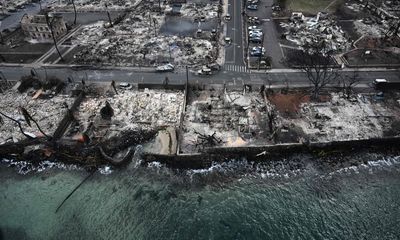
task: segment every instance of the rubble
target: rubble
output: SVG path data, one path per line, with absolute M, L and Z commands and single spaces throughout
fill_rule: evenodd
M 15 0 L 11 1 L 1 1 L 1 5 L 0 3 L 2 9 L 7 11 L 10 12 L 15 12 L 16 10 L 17 9 L 24 8 L 25 5 L 31 2 L 30 0 Z M 3 11 L 2 11 L 3 13 L 5 12 Z
M 267 117 L 266 106 L 264 100 L 258 92 L 244 92 L 217 90 L 212 91 L 193 91 L 194 96 L 191 102 L 188 104 L 183 126 L 182 139 L 180 143 L 181 151 L 186 152 L 198 151 L 205 147 L 202 143 L 212 144 L 213 143 L 222 146 L 230 147 L 248 145 L 255 145 L 268 142 Z
M 390 31 L 392 27 L 397 25 L 400 17 L 398 10 L 400 7 L 400 3 L 395 1 L 369 1 L 367 2 L 363 1 L 354 2 L 346 3 L 346 8 L 350 9 L 356 14 L 363 12 L 363 13 L 367 12 L 368 16 L 362 19 L 357 19 L 354 23 L 355 28 L 358 33 L 362 36 L 367 35 L 375 37 L 383 37 L 387 35 Z
M 301 19 L 294 20 L 287 23 L 283 22 L 280 23 L 280 26 L 285 29 L 284 35 L 286 39 L 290 41 L 295 43 L 296 45 L 303 46 L 310 43 L 317 42 L 325 41 L 327 49 L 327 51 L 331 50 L 336 51 L 344 51 L 348 50 L 351 46 L 345 35 L 344 31 L 338 26 L 334 20 L 327 18 L 322 19 L 319 13 L 316 17 L 312 18 L 304 17 Z
M 152 90 L 146 89 L 144 91 L 119 89 L 117 94 L 110 96 L 103 94 L 96 96 L 88 96 L 83 101 L 75 114 L 77 124 L 71 127 L 68 134 L 70 136 L 85 132 L 92 132 L 94 137 L 108 138 L 118 136 L 118 132 L 124 132 L 143 129 L 155 129 L 159 127 L 168 126 L 177 127 L 179 124 L 179 120 L 182 109 L 182 105 L 184 96 L 183 92 L 179 91 Z M 113 115 L 108 119 L 102 119 L 100 112 L 105 105 L 107 101 L 113 110 Z
M 363 139 L 383 137 L 385 131 L 395 119 L 398 119 L 400 115 L 399 109 L 389 108 L 382 103 L 374 101 L 371 96 L 360 94 L 355 97 L 351 100 L 340 97 L 339 93 L 331 93 L 331 100 L 326 102 L 314 103 L 313 102 L 302 104 L 298 118 L 294 119 L 284 119 L 285 124 L 292 124 L 301 127 L 309 141 L 318 142 L 337 141 Z
M 106 9 L 105 4 L 107 4 L 107 9 L 112 10 L 125 10 L 125 9 L 134 7 L 142 1 L 143 0 L 75 0 L 76 9 L 79 11 L 95 11 L 104 10 Z M 69 4 L 69 1 L 57 1 L 51 4 L 51 5 L 53 9 L 58 10 L 71 10 L 72 12 L 72 4 Z
M 164 25 L 166 20 L 166 16 L 156 14 L 146 11 L 146 3 L 142 3 L 137 11 L 128 13 L 124 20 L 120 23 L 111 28 L 105 28 L 105 22 L 100 22 L 82 27 L 81 31 L 71 39 L 72 44 L 83 46 L 85 48 L 74 56 L 75 62 L 79 64 L 89 64 L 121 66 L 156 66 L 168 62 L 172 63 L 176 66 L 196 65 L 197 66 L 208 64 L 216 60 L 218 53 L 218 43 L 209 39 L 209 34 L 204 34 L 188 36 L 182 36 L 163 34 L 160 31 L 160 27 Z M 209 4 L 202 8 L 194 8 L 192 4 L 183 4 L 182 9 L 182 18 L 188 18 L 193 21 L 200 16 L 210 19 L 214 18 L 214 14 L 209 15 L 210 9 L 217 10 L 217 4 Z
M 25 132 L 38 136 L 42 136 L 35 125 L 29 126 L 24 120 L 22 114 L 18 111 L 18 107 L 21 106 L 25 108 L 29 113 L 35 119 L 46 134 L 52 135 L 56 129 L 58 124 L 66 112 L 68 107 L 72 105 L 74 99 L 66 95 L 57 95 L 51 98 L 45 99 L 32 99 L 36 91 L 28 91 L 24 93 L 19 93 L 13 90 L 9 90 L 0 95 L 0 100 L 1 104 L 0 111 L 15 119 L 20 121 Z M 3 117 L 4 124 L 0 125 L 0 144 L 9 141 L 16 142 L 26 138 L 20 132 L 17 124 Z

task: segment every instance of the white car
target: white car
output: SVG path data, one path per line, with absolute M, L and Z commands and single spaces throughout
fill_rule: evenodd
M 169 63 L 164 65 L 158 66 L 156 67 L 156 71 L 159 72 L 166 72 L 173 71 L 174 69 L 174 65 L 173 65 Z
M 250 31 L 249 30 L 249 34 L 258 34 L 262 35 L 264 33 L 262 31 L 254 30 Z
M 224 40 L 227 45 L 230 45 L 232 41 L 230 37 L 225 37 Z
M 198 75 L 210 75 L 212 74 L 212 70 L 206 66 L 203 66 L 203 68 L 199 70 L 198 70 L 197 74 L 198 72 Z
M 260 28 L 259 27 L 259 26 L 253 25 L 254 26 L 249 26 L 248 29 L 250 31 L 260 31 L 261 33 L 262 29 Z
M 263 34 L 259 32 L 253 32 L 249 33 L 249 38 L 259 37 L 260 39 L 263 35 Z

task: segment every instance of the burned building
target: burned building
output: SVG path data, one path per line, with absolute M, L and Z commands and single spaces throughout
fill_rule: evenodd
M 37 40 L 41 42 L 49 42 L 53 40 L 51 31 L 50 27 L 52 28 L 55 38 L 58 39 L 63 36 L 67 33 L 67 29 L 64 21 L 61 16 L 52 16 L 47 19 L 45 15 L 24 15 L 21 20 L 21 27 L 26 35 L 31 37 L 33 39 Z

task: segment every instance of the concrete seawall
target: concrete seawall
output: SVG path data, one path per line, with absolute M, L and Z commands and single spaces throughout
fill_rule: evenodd
M 319 155 L 329 154 L 329 152 L 342 153 L 346 153 L 369 150 L 379 151 L 388 150 L 400 150 L 400 137 L 393 137 L 389 138 L 376 138 L 357 140 L 323 142 L 282 144 L 259 146 L 235 147 L 218 147 L 205 149 L 205 151 L 201 153 L 170 156 L 165 155 L 149 154 L 145 153 L 143 156 L 144 164 L 152 162 L 160 162 L 171 168 L 186 169 L 196 169 L 209 168 L 214 163 L 219 163 L 229 161 L 233 159 L 239 159 L 243 157 L 250 161 L 260 162 L 281 159 L 295 154 L 304 153 Z

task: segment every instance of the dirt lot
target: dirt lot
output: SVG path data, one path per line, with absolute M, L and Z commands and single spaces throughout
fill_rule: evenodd
M 392 52 L 388 51 L 380 50 L 379 49 L 375 50 L 358 49 L 344 54 L 344 57 L 350 65 L 370 65 L 391 64 L 400 64 L 400 54 L 396 54 Z M 366 51 L 369 51 L 369 54 L 366 54 Z
M 298 11 L 310 14 L 315 14 L 319 12 L 320 11 L 328 11 L 343 3 L 343 0 L 338 0 L 340 1 L 334 0 L 286 0 L 285 3 L 285 7 L 286 9 L 290 9 L 294 11 Z

